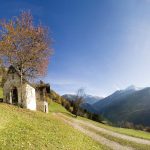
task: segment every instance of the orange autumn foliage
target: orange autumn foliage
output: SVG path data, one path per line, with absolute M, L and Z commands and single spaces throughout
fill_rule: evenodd
M 30 12 L 22 11 L 19 16 L 13 17 L 8 21 L 4 20 L 0 20 L 0 58 L 4 64 L 4 65 L 8 66 L 12 65 L 17 69 L 20 71 L 21 75 L 27 78 L 31 78 L 43 75 L 46 73 L 48 65 L 49 59 L 52 53 L 52 49 L 51 47 L 52 43 L 48 33 L 48 29 L 40 24 L 36 26 L 33 23 L 33 18 Z

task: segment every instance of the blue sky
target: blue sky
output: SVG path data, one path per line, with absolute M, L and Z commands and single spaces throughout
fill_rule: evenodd
M 49 27 L 51 31 L 51 35 L 54 41 L 53 47 L 54 49 L 54 54 L 51 59 L 48 70 L 48 73 L 44 80 L 50 83 L 52 88 L 60 94 L 69 93 L 74 93 L 77 89 L 81 87 L 85 88 L 86 93 L 101 96 L 105 96 L 118 89 L 121 89 L 133 84 L 140 87 L 150 86 L 150 0 L 42 0 L 12 0 L 1 0 L 0 11 L 0 18 L 9 18 L 12 16 L 16 15 L 23 9 L 30 9 L 35 19 L 35 22 L 41 21 L 44 25 Z

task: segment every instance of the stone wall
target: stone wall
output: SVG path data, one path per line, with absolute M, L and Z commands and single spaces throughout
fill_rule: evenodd
M 36 110 L 36 101 L 35 90 L 32 86 L 27 83 L 28 82 L 23 81 L 22 90 L 23 103 L 21 103 L 21 93 L 20 80 L 20 76 L 16 73 L 10 73 L 9 75 L 8 73 L 7 79 L 5 83 L 3 88 L 4 96 L 3 100 L 4 102 L 12 104 L 12 91 L 14 87 L 17 88 L 18 96 L 18 105 L 21 105 L 26 108 L 32 110 Z
M 45 93 L 47 92 L 44 90 L 35 90 L 35 88 L 28 82 L 24 80 L 23 79 L 22 89 L 22 93 L 23 103 L 21 100 L 21 90 L 20 81 L 20 77 L 18 73 L 12 66 L 11 69 L 8 71 L 7 78 L 6 82 L 4 83 L 3 92 L 3 102 L 9 103 L 11 104 L 20 105 L 24 107 L 25 108 L 32 110 L 37 110 L 42 111 L 48 113 L 48 102 L 47 104 Z M 13 93 L 17 93 L 15 97 L 15 98 L 14 97 L 15 94 Z M 14 103 L 14 99 L 17 100 Z

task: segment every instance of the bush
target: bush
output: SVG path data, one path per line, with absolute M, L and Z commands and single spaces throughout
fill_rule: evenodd
M 96 114 L 92 114 L 92 120 L 99 122 L 102 122 L 103 119 L 101 115 Z
M 150 127 L 146 127 L 144 130 L 144 131 L 149 132 L 150 132 Z
M 134 129 L 135 127 L 133 123 L 132 122 L 124 121 L 120 121 L 122 122 L 118 122 L 117 125 L 117 126 L 125 128 L 130 128 Z
M 70 111 L 70 107 L 71 107 L 69 102 L 66 102 L 65 108 Z
M 140 124 L 141 125 L 135 125 L 135 129 L 139 130 L 143 130 L 144 128 L 144 126 Z

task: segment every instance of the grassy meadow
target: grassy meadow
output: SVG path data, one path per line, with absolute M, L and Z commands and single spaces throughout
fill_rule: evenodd
M 55 150 L 61 150 L 59 149 L 66 150 L 91 150 L 110 149 L 105 146 L 101 145 L 82 133 L 66 124 L 54 116 L 51 112 L 58 112 L 60 109 L 60 112 L 65 112 L 66 110 L 58 104 L 52 102 L 50 106 L 50 112 L 51 113 L 47 114 L 40 112 L 34 112 L 14 106 L 2 103 L 0 103 L 0 150 L 8 150 L 12 149 L 19 150 L 19 149 L 42 150 L 50 149 Z
M 99 127 L 101 127 L 109 130 L 112 131 L 123 134 L 139 138 L 146 139 L 150 140 L 150 133 L 139 130 L 132 129 L 122 128 L 115 127 L 111 126 L 96 122 L 92 120 L 86 119 L 88 118 L 78 117 L 79 120 L 83 120 L 91 123 Z

